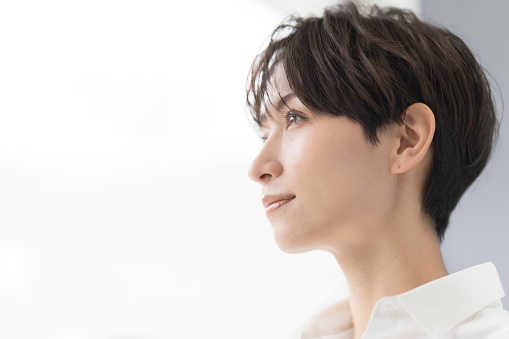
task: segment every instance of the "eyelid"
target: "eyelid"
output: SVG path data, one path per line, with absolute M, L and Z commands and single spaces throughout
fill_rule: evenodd
M 290 116 L 295 116 L 293 117 L 299 118 L 303 121 L 308 119 L 306 116 L 294 110 L 290 109 L 290 110 L 283 112 L 282 116 L 287 125 L 286 128 L 288 128 L 292 125 L 300 123 L 300 121 L 296 121 L 295 123 L 291 124 L 289 124 L 288 119 Z M 259 135 L 261 142 L 263 143 L 267 142 L 268 136 L 267 137 L 262 134 Z
M 290 125 L 288 120 L 290 116 L 294 116 L 299 118 L 302 120 L 306 120 L 307 118 L 303 115 L 298 112 L 294 111 L 296 110 L 291 110 L 286 111 L 283 116 L 283 120 L 286 122 L 287 122 L 289 128 Z M 297 122 L 294 123 L 298 123 L 298 120 Z
M 261 128 L 258 134 L 259 137 L 262 142 L 265 143 L 266 139 L 267 141 L 268 136 L 265 136 L 265 134 Z

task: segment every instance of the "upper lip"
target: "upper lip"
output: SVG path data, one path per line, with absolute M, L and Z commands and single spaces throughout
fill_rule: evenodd
M 276 202 L 286 200 L 290 200 L 296 197 L 294 195 L 284 194 L 277 194 L 275 195 L 267 195 L 263 196 L 262 201 L 264 207 L 266 208 L 270 205 Z

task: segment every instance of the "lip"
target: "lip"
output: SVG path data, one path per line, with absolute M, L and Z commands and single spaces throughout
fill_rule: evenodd
M 295 198 L 295 195 L 279 194 L 277 195 L 265 195 L 262 200 L 262 202 L 266 210 L 266 213 L 267 217 L 275 212 L 280 208 Z

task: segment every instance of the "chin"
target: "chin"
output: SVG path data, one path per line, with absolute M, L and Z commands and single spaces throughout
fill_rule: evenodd
M 316 249 L 309 244 L 307 237 L 299 237 L 294 234 L 285 232 L 278 232 L 278 230 L 274 229 L 274 238 L 276 243 L 280 250 L 286 253 L 291 254 L 295 254 L 307 252 Z
M 280 250 L 288 254 L 297 254 L 307 252 L 311 250 L 309 249 L 308 249 L 292 246 L 283 246 L 279 243 L 277 243 L 278 246 Z

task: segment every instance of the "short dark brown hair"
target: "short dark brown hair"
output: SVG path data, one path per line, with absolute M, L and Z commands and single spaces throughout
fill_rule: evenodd
M 396 8 L 361 8 L 351 2 L 326 9 L 323 16 L 306 18 L 291 16 L 275 29 L 268 45 L 254 61 L 248 81 L 247 104 L 256 127 L 260 125 L 267 98 L 267 88 L 277 66 L 282 65 L 291 89 L 305 106 L 316 113 L 334 116 L 345 116 L 362 125 L 366 138 L 375 146 L 379 141 L 377 132 L 392 123 L 403 124 L 403 113 L 412 103 L 421 102 L 429 106 L 435 115 L 436 129 L 432 144 L 433 160 L 422 201 L 425 211 L 433 218 L 438 236 L 442 241 L 452 211 L 465 191 L 483 170 L 489 158 L 498 130 L 498 124 L 490 86 L 484 71 L 466 44 L 448 29 L 425 23 L 410 11 Z

